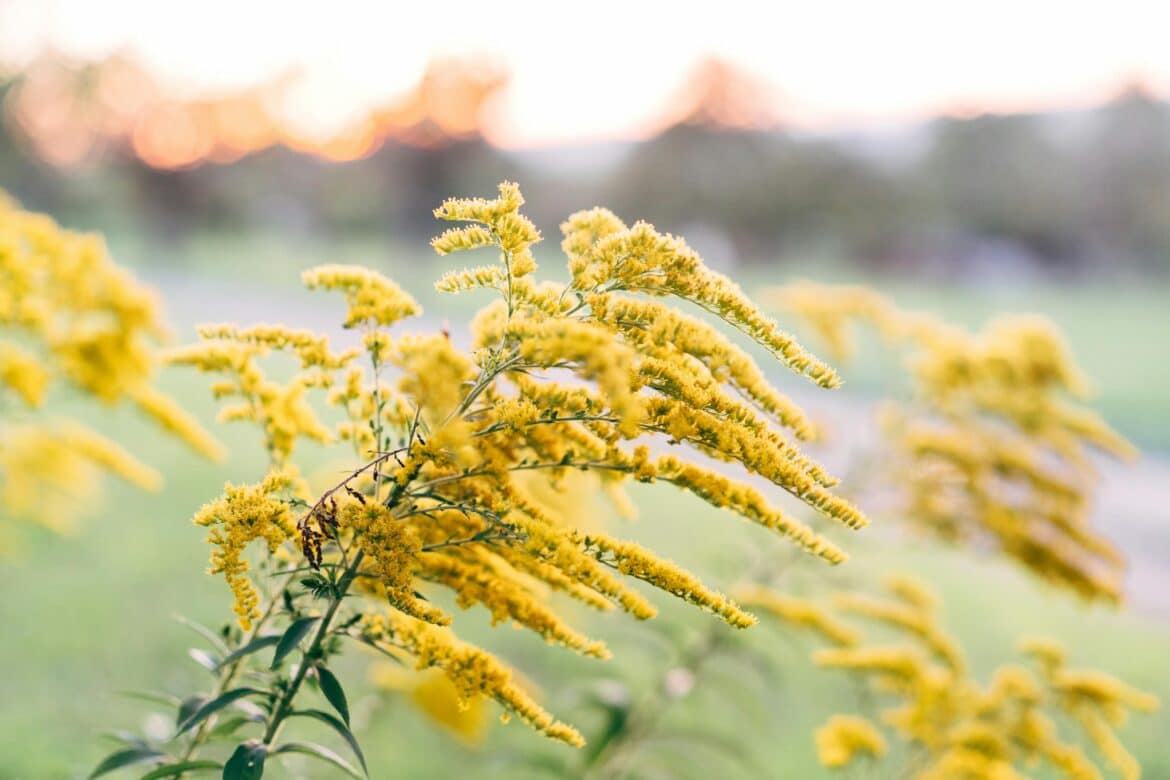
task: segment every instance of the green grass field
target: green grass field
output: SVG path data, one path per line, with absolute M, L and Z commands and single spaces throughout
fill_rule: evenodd
M 164 732 L 170 727 L 148 705 L 117 695 L 120 690 L 152 688 L 186 693 L 209 681 L 185 653 L 201 640 L 173 619 L 178 613 L 211 625 L 222 625 L 232 598 L 221 580 L 207 576 L 204 531 L 188 522 L 198 505 L 216 495 L 225 479 L 248 480 L 262 467 L 256 442 L 248 429 L 225 429 L 222 436 L 236 454 L 225 465 L 203 463 L 144 427 L 127 412 L 101 416 L 98 427 L 117 431 L 127 446 L 168 475 L 163 493 L 146 495 L 112 485 L 101 506 L 67 539 L 31 529 L 20 534 L 21 545 L 0 561 L 0 669 L 0 780 L 79 778 L 111 747 L 102 733 L 142 725 Z M 785 583 L 798 590 L 829 575 L 841 586 L 875 584 L 883 571 L 910 570 L 934 585 L 944 597 L 946 622 L 962 639 L 975 669 L 982 674 L 1013 657 L 1016 636 L 1047 632 L 1068 642 L 1073 662 L 1110 670 L 1163 698 L 1159 714 L 1135 718 L 1121 734 L 1153 778 L 1170 777 L 1170 624 L 1163 618 L 1082 607 L 1067 596 L 1045 590 L 1004 564 L 902 538 L 880 524 L 842 543 L 855 553 L 849 565 L 830 570 L 811 558 L 790 559 L 782 543 L 761 544 L 767 535 L 690 499 L 654 487 L 635 490 L 644 518 L 620 530 L 723 586 L 733 583 L 745 556 L 761 554 L 783 562 Z M 654 776 L 657 757 L 672 754 L 688 759 L 671 777 L 819 777 L 810 732 L 831 713 L 855 707 L 854 691 L 807 663 L 809 644 L 765 625 L 737 638 L 780 669 L 764 679 L 741 651 L 716 657 L 699 677 L 694 691 L 670 708 L 657 740 L 647 745 L 643 775 Z M 1159 303 L 1166 290 L 1136 287 L 1113 291 L 1049 288 L 1016 297 L 889 284 L 899 301 L 947 312 L 972 323 L 999 309 L 1028 309 L 1050 314 L 1065 327 L 1088 372 L 1100 385 L 1102 406 L 1110 420 L 1151 449 L 1170 449 L 1170 425 L 1164 388 L 1170 385 L 1170 313 Z M 601 679 L 621 680 L 635 692 L 655 683 L 671 663 L 670 631 L 695 632 L 711 619 L 653 596 L 664 609 L 658 621 L 640 625 L 619 616 L 579 615 L 585 627 L 612 645 L 616 658 L 606 663 L 578 659 L 520 631 L 489 629 L 484 614 L 472 612 L 462 630 L 515 663 L 539 690 L 546 706 L 588 731 L 600 722 L 583 695 Z M 355 651 L 342 666 L 373 778 L 527 777 L 514 761 L 522 752 L 572 760 L 571 751 L 543 740 L 519 725 L 495 726 L 479 751 L 467 748 L 429 726 L 403 698 L 375 691 L 366 680 L 371 657 Z M 230 242 L 194 245 L 175 273 L 150 265 L 147 251 L 127 246 L 130 259 L 152 277 L 178 281 L 184 272 L 221 280 L 236 257 L 259 257 L 232 293 L 258 299 L 259 320 L 316 318 L 288 280 L 268 286 L 275 269 L 298 269 L 316 262 L 364 261 L 416 282 L 440 266 L 380 261 L 393 254 L 380 244 L 345 247 L 326 256 L 322 247 L 270 242 L 264 251 Z M 163 383 L 209 420 L 214 412 L 198 377 L 172 374 Z M 863 390 L 883 384 L 882 361 L 870 355 L 850 378 Z M 431 293 L 422 296 L 432 317 L 461 322 L 467 303 L 443 307 Z M 271 777 L 334 777 L 313 765 L 290 762 Z M 198 300 L 175 303 L 182 334 L 199 315 Z M 728 738 L 742 746 L 742 761 L 729 763 L 710 746 Z M 1161 550 L 1170 550 L 1170 527 L 1150 531 Z M 1140 518 L 1118 517 L 1121 531 Z M 747 287 L 771 282 L 753 277 Z

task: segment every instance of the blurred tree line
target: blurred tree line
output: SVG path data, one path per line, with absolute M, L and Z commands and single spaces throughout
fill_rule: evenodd
M 635 144 L 553 151 L 507 152 L 491 147 L 475 129 L 421 112 L 407 132 L 382 138 L 356 159 L 340 161 L 275 143 L 226 162 L 205 161 L 172 169 L 153 168 L 127 146 L 108 146 L 77 167 L 49 164 L 22 133 L 7 93 L 21 86 L 20 75 L 0 87 L 7 120 L 0 124 L 0 182 L 29 205 L 61 215 L 72 224 L 130 228 L 176 239 L 197 231 L 265 228 L 325 235 L 356 231 L 412 240 L 433 234 L 430 206 L 454 192 L 489 192 L 501 178 L 521 180 L 534 205 L 533 216 L 547 227 L 567 212 L 605 202 L 621 214 L 644 217 L 663 229 L 694 236 L 725 265 L 769 262 L 803 253 L 833 257 L 883 270 L 950 275 L 1029 272 L 1065 274 L 1170 272 L 1170 107 L 1136 87 L 1092 111 L 939 119 L 913 130 L 848 137 L 812 137 L 778 129 L 756 130 L 741 109 L 759 97 L 733 74 L 709 69 L 688 104 L 656 137 Z M 466 98 L 474 66 L 433 85 L 425 105 L 450 105 L 451 89 L 480 107 L 503 80 L 479 83 Z

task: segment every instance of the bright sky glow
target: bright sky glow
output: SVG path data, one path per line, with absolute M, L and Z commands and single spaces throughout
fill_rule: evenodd
M 301 75 L 286 111 L 307 129 L 329 130 L 413 85 L 432 56 L 487 54 L 506 66 L 513 79 L 490 111 L 489 140 L 511 148 L 643 136 L 668 109 L 690 68 L 705 56 L 718 54 L 774 84 L 780 113 L 788 122 L 813 130 L 900 121 L 941 113 L 1089 106 L 1137 80 L 1160 94 L 1170 94 L 1170 46 L 1166 46 L 1161 3 L 991 0 L 962 4 L 923 0 L 868 2 L 730 0 L 708 3 L 590 0 L 579 2 L 406 2 L 211 0 L 191 4 L 148 0 L 0 0 L 0 60 L 18 65 L 49 46 L 78 58 L 98 58 L 127 48 L 173 89 L 192 95 L 253 84 L 293 72 Z

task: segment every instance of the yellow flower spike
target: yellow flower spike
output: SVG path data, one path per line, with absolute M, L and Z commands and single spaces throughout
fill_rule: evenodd
M 1096 713 L 1081 712 L 1076 717 L 1093 744 L 1110 764 L 1115 768 L 1124 780 L 1141 780 L 1142 770 L 1140 763 L 1124 746 L 1106 720 Z
M 1063 645 L 1057 641 L 1046 637 L 1026 637 L 1019 640 L 1018 647 L 1020 652 L 1033 656 L 1047 669 L 1051 671 L 1063 667 L 1067 654 Z
M 432 424 L 439 425 L 452 414 L 464 396 L 464 384 L 474 376 L 472 362 L 452 344 L 449 338 L 440 335 L 426 337 L 408 336 L 398 341 L 390 359 L 404 371 L 399 384 L 400 390 L 413 401 L 416 407 L 422 409 Z
M 414 579 L 418 566 L 421 544 L 415 529 L 397 518 L 383 505 L 372 501 L 363 503 L 351 500 L 345 502 L 337 514 L 340 526 L 354 532 L 358 545 L 365 553 L 370 563 L 366 570 L 378 577 L 390 604 L 404 613 L 424 621 L 446 626 L 452 620 L 442 610 L 415 596 Z
M 495 238 L 489 230 L 477 225 L 468 227 L 451 229 L 432 240 L 431 244 L 438 254 L 445 255 L 455 251 L 469 250 L 489 246 L 495 243 Z
M 294 518 L 287 502 L 275 495 L 289 487 L 285 477 L 268 479 L 260 485 L 226 485 L 221 497 L 203 506 L 193 518 L 194 524 L 210 528 L 208 542 L 213 545 L 210 574 L 222 574 L 235 595 L 234 611 L 242 628 L 250 631 L 254 620 L 260 616 L 260 595 L 248 577 L 249 565 L 243 557 L 244 549 L 254 540 L 264 540 L 270 554 L 285 542 L 296 537 Z
M 420 577 L 444 585 L 456 593 L 458 605 L 465 608 L 480 602 L 491 612 L 493 624 L 508 619 L 535 632 L 551 644 L 559 644 L 585 655 L 607 660 L 611 655 L 603 642 L 592 640 L 573 629 L 549 608 L 538 595 L 534 594 L 517 581 L 514 572 L 505 572 L 503 566 L 483 563 L 484 553 L 469 553 L 470 560 L 463 560 L 458 553 L 425 553 L 420 560 Z
M 660 234 L 648 223 L 638 222 L 632 228 L 602 234 L 593 246 L 582 251 L 582 237 L 572 219 L 565 227 L 574 287 L 584 292 L 594 291 L 604 283 L 616 288 L 653 295 L 672 295 L 692 303 L 723 320 L 766 348 L 785 365 L 823 387 L 832 388 L 840 386 L 840 379 L 830 367 L 803 349 L 792 336 L 784 332 L 753 303 L 732 280 L 705 267 L 698 255 L 680 239 L 668 234 Z M 594 218 L 605 218 L 598 213 Z
M 920 639 L 954 674 L 961 675 L 965 668 L 965 662 L 955 642 L 938 628 L 929 614 L 916 607 L 908 607 L 900 603 L 886 601 L 859 594 L 839 594 L 834 600 L 835 606 L 840 610 L 894 626 Z
M 878 672 L 902 679 L 912 679 L 922 675 L 925 669 L 923 654 L 914 648 L 901 646 L 893 647 L 862 647 L 823 648 L 813 653 L 813 662 L 819 666 L 839 668 L 859 673 Z
M 226 458 L 227 452 L 226 448 L 200 425 L 197 420 L 184 409 L 172 398 L 149 386 L 143 386 L 130 392 L 131 397 L 140 410 L 161 427 L 185 442 L 193 449 L 211 460 L 220 461 Z
M 140 461 L 113 441 L 82 426 L 74 424 L 60 426 L 60 435 L 65 446 L 101 468 L 144 490 L 157 491 L 162 486 L 162 477 L 158 472 Z
M 1126 709 L 1130 709 L 1145 713 L 1151 713 L 1159 707 L 1159 701 L 1157 697 L 1128 685 L 1108 674 L 1097 670 L 1066 669 L 1062 668 L 1055 671 L 1051 682 L 1054 689 L 1069 700 L 1072 707 L 1084 702 L 1107 712 L 1115 712 Z
M 847 766 L 859 756 L 878 758 L 885 754 L 888 748 L 885 740 L 878 729 L 869 721 L 859 717 L 843 715 L 835 715 L 815 733 L 818 758 L 823 766 L 834 769 Z
M 99 493 L 96 476 L 101 473 L 110 474 L 144 490 L 157 490 L 162 483 L 159 473 L 140 461 L 113 441 L 77 423 L 57 422 L 53 424 L 5 425 L 0 443 L 0 505 L 14 516 L 34 521 L 55 531 L 66 532 L 74 528 L 73 516 L 80 513 L 78 506 L 86 504 Z
M 494 699 L 505 708 L 551 738 L 577 747 L 584 745 L 584 739 L 575 729 L 556 720 L 512 681 L 512 672 L 494 656 L 479 648 L 461 641 L 448 629 L 436 627 L 401 614 L 367 615 L 362 622 L 362 633 L 372 641 L 393 643 L 405 649 L 417 658 L 417 668 L 438 667 L 444 671 L 455 686 L 461 700 L 465 701 L 479 693 Z
M 344 327 L 350 328 L 362 325 L 374 325 L 389 326 L 405 318 L 419 315 L 422 311 L 421 307 L 395 283 L 375 271 L 363 267 L 332 264 L 319 266 L 303 272 L 302 279 L 309 289 L 339 290 L 345 293 L 346 301 L 349 307 Z
M 837 597 L 836 607 L 882 624 L 887 630 L 911 640 L 913 644 L 889 646 L 868 645 L 835 647 L 814 651 L 812 661 L 823 667 L 840 669 L 867 685 L 882 721 L 921 761 L 913 777 L 931 780 L 1005 778 L 1029 777 L 1040 760 L 1069 778 L 1101 780 L 1102 774 L 1080 747 L 1062 741 L 1054 715 L 1077 726 L 1104 758 L 1126 777 L 1139 777 L 1140 769 L 1113 731 L 1131 710 L 1147 712 L 1158 704 L 1156 699 L 1098 671 L 1065 669 L 1063 649 L 1048 639 L 1024 639 L 1020 649 L 1042 660 L 1038 677 L 1011 663 L 995 669 L 988 686 L 981 686 L 956 659 L 961 657 L 954 641 L 932 622 L 936 599 L 925 586 L 897 574 L 886 581 L 900 601 L 884 601 L 856 592 Z M 766 613 L 798 626 L 820 620 L 814 608 L 757 586 L 739 591 L 745 602 L 763 605 Z M 828 726 L 815 736 L 823 764 L 839 767 L 848 763 L 848 750 Z
M 6 387 L 16 393 L 29 407 L 38 407 L 43 403 L 48 385 L 51 379 L 51 374 L 38 358 L 25 350 L 5 342 L 0 342 L 0 388 Z
M 493 200 L 477 199 L 449 199 L 433 213 L 438 219 L 481 223 L 468 227 L 449 230 L 432 241 L 432 245 L 439 254 L 444 255 L 452 251 L 496 245 L 501 251 L 506 270 L 504 281 L 508 286 L 509 308 L 511 304 L 511 286 L 537 269 L 530 247 L 541 240 L 540 233 L 529 219 L 518 212 L 525 201 L 517 185 L 506 181 L 499 186 L 499 197 Z M 455 291 L 471 288 L 472 276 L 459 276 L 440 281 L 440 289 Z
M 527 361 L 539 366 L 553 366 L 563 362 L 579 364 L 582 376 L 597 383 L 610 408 L 619 419 L 622 432 L 630 436 L 636 435 L 643 408 L 636 394 L 638 384 L 633 374 L 635 360 L 632 351 L 613 341 L 604 330 L 584 322 L 565 319 L 539 323 L 517 322 L 510 327 L 508 334 L 519 342 L 520 355 Z
M 59 387 L 107 407 L 145 397 L 151 402 L 143 410 L 151 421 L 206 456 L 218 452 L 213 439 L 190 417 L 182 417 L 172 401 L 163 414 L 164 397 L 154 384 L 161 343 L 168 335 L 154 293 L 113 262 L 101 236 L 65 231 L 49 217 L 24 211 L 10 197 L 0 195 L 0 313 L 0 407 L 19 410 L 29 425 L 13 426 L 0 420 L 0 455 L 7 465 L 0 476 L 0 492 L 10 496 L 14 513 L 56 528 L 70 528 L 69 515 L 79 514 L 97 489 L 95 474 L 104 471 L 121 477 L 140 487 L 158 488 L 159 475 L 111 441 L 79 425 L 42 419 L 42 408 Z M 42 499 L 42 507 L 27 506 L 21 495 L 51 490 L 53 494 Z M 61 474 L 50 474 L 40 466 L 52 452 Z
M 474 268 L 451 272 L 445 275 L 435 283 L 435 289 L 441 292 L 456 293 L 481 288 L 501 290 L 507 282 L 507 275 L 506 270 L 498 266 L 482 266 Z
M 892 346 L 903 351 L 914 383 L 914 403 L 903 415 L 889 416 L 883 428 L 891 444 L 883 455 L 891 483 L 902 485 L 902 512 L 915 526 L 952 544 L 987 543 L 1033 574 L 1091 600 L 1121 602 L 1125 562 L 1118 550 L 1089 523 L 1096 468 L 1088 454 L 1095 449 L 1119 458 L 1132 458 L 1137 450 L 1083 404 L 1089 386 L 1055 325 L 1036 316 L 998 317 L 974 333 L 950 326 L 927 314 L 901 311 L 884 297 L 865 289 L 796 283 L 768 295 L 777 306 L 797 316 L 832 345 L 844 349 L 854 324 L 868 325 Z
M 932 613 L 937 606 L 938 599 L 922 581 L 901 572 L 887 576 L 884 580 L 884 584 L 891 593 L 904 602 L 925 612 Z
M 635 460 L 629 462 L 636 478 L 646 481 L 664 481 L 694 494 L 713 506 L 732 510 L 750 520 L 790 538 L 801 547 L 812 554 L 834 564 L 847 560 L 847 554 L 833 543 L 804 524 L 788 516 L 766 502 L 762 495 L 752 487 L 735 481 L 709 470 L 665 456 L 656 463 Z
M 768 383 L 759 367 L 747 353 L 706 322 L 686 315 L 658 302 L 640 300 L 618 295 L 594 295 L 587 297 L 592 313 L 598 320 L 617 328 L 643 352 L 653 349 L 667 360 L 676 359 L 681 353 L 698 359 L 714 383 L 726 382 L 737 392 L 745 396 L 761 411 L 795 432 L 798 438 L 807 439 L 813 435 L 813 427 L 798 406 Z
M 637 544 L 613 538 L 601 533 L 592 533 L 585 536 L 583 540 L 586 548 L 596 549 L 601 556 L 611 558 L 610 564 L 621 573 L 644 581 L 691 604 L 713 613 L 735 628 L 749 628 L 758 622 L 754 616 L 744 611 L 727 596 L 708 589 L 693 575 L 679 567 L 673 562 L 659 557 Z
M 860 640 L 860 633 L 836 618 L 828 610 L 808 600 L 796 598 L 758 586 L 744 586 L 736 590 L 735 595 L 744 605 L 757 607 L 772 616 L 800 628 L 806 628 L 820 635 L 832 643 L 847 647 L 856 645 Z
M 916 780 L 1026 780 L 1027 776 L 1018 772 L 1007 762 L 989 757 L 980 751 L 961 747 L 956 747 L 946 752 L 934 763 L 916 776 Z

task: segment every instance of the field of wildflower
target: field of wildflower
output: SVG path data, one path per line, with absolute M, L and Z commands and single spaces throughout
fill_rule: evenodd
M 572 214 L 561 227 L 563 257 L 526 217 L 517 185 L 503 183 L 494 198 L 447 200 L 435 215 L 456 225 L 434 239 L 436 291 L 419 294 L 420 265 L 402 248 L 366 247 L 306 259 L 302 282 L 270 283 L 262 262 L 237 275 L 218 252 L 193 253 L 200 282 L 158 276 L 181 346 L 171 347 L 147 293 L 107 261 L 98 239 L 61 232 L 48 218 L 5 206 L 5 322 L 16 335 L 0 353 L 0 375 L 18 413 L 5 420 L 4 498 L 9 548 L 3 567 L 6 684 L 0 743 L 11 777 L 219 774 L 231 778 L 270 776 L 682 776 L 803 777 L 838 771 L 878 777 L 1157 776 L 1170 770 L 1165 741 L 1170 608 L 1156 587 L 1170 557 L 1165 511 L 1155 499 L 1170 464 L 1135 449 L 1166 444 L 1150 374 L 1129 372 L 1111 343 L 1167 327 L 1156 290 L 1131 290 L 1086 314 L 1079 295 L 1048 287 L 1021 301 L 995 290 L 980 296 L 762 278 L 730 282 L 679 240 L 601 209 Z M 483 264 L 463 271 L 465 252 L 479 252 Z M 1051 316 L 997 316 L 1014 308 Z M 69 423 L 40 421 L 45 407 Z

